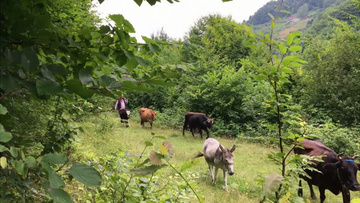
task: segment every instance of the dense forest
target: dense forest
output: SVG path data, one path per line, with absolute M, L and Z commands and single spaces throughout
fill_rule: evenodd
M 195 22 L 183 39 L 175 40 L 162 31 L 142 39 L 146 42 L 141 44 L 130 34 L 136 32 L 131 23 L 121 14 L 109 15 L 110 24 L 101 24 L 101 20 L 91 8 L 95 5 L 91 0 L 38 0 L 34 1 L 14 0 L 2 0 L 0 15 L 1 68 L 0 73 L 0 198 L 7 202 L 72 202 L 71 188 L 78 190 L 83 187 L 98 187 L 102 184 L 108 184 L 114 177 L 100 172 L 103 168 L 112 167 L 109 161 L 104 161 L 100 166 L 71 155 L 78 135 L 85 131 L 81 122 L 92 116 L 99 116 L 113 109 L 114 102 L 121 94 L 130 100 L 128 106 L 132 112 L 138 112 L 138 108 L 145 107 L 158 111 L 156 123 L 160 126 L 177 130 L 183 127 L 184 114 L 189 111 L 202 112 L 215 121 L 211 136 L 235 139 L 275 147 L 279 152 L 269 155 L 269 160 L 279 164 L 282 168 L 278 186 L 263 198 L 276 202 L 285 197 L 292 201 L 300 201 L 289 192 L 297 182 L 298 172 L 294 172 L 287 163 L 298 163 L 300 159 L 288 160 L 293 144 L 305 137 L 318 139 L 337 152 L 352 156 L 360 152 L 360 0 L 281 0 L 269 2 L 242 24 L 236 22 L 230 17 L 215 15 L 205 16 Z M 128 180 L 120 175 L 115 177 L 124 182 L 117 190 L 124 191 L 131 186 L 138 196 L 120 191 L 121 202 L 145 202 L 141 176 L 152 175 L 163 168 L 149 159 L 139 164 L 140 157 L 132 160 L 134 169 L 122 169 L 132 174 Z M 294 15 L 300 18 L 311 18 L 302 32 L 297 31 L 289 32 L 282 38 L 277 35 L 283 28 L 280 24 Z M 172 146 L 167 144 L 154 156 L 165 160 L 170 157 Z M 147 3 L 156 6 L 157 0 L 134 0 L 139 5 Z M 91 202 L 105 200 L 105 192 L 100 189 L 98 199 L 92 197 Z M 149 140 L 145 147 L 153 146 Z M 108 123 L 98 123 L 105 128 Z M 177 3 L 170 0 L 162 3 Z M 184 186 L 192 189 L 191 183 Z M 184 170 L 191 163 L 185 163 Z M 157 199 L 149 202 L 165 201 Z M 198 196 L 197 201 L 204 201 Z

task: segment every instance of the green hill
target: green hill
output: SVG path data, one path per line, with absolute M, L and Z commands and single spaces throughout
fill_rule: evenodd
M 350 0 L 341 1 L 339 0 L 297 0 L 299 1 L 291 0 L 285 0 L 284 5 L 281 9 L 282 11 L 278 15 L 281 19 L 276 22 L 282 26 L 278 26 L 276 30 L 279 34 L 278 38 L 282 39 L 286 37 L 288 33 L 298 30 L 304 31 L 305 34 L 315 35 L 325 35 L 329 34 L 333 31 L 334 21 L 336 19 L 350 23 L 352 16 L 360 16 L 359 10 L 355 8 Z M 280 1 L 271 1 L 258 10 L 254 15 L 249 17 L 249 20 L 244 23 L 253 26 L 255 31 L 260 31 L 264 33 L 268 32 L 271 21 L 269 14 L 276 15 Z M 288 12 L 284 12 L 285 9 Z

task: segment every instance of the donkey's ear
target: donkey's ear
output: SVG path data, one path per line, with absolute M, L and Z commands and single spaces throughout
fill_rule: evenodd
M 221 152 L 224 153 L 226 152 L 226 150 L 220 143 L 219 149 L 220 147 Z
M 233 146 L 230 150 L 231 154 L 234 150 L 235 152 L 236 147 L 234 144 Z

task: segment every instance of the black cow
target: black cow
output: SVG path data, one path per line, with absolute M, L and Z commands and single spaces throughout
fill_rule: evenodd
M 320 197 L 320 202 L 323 203 L 325 199 L 325 191 L 326 189 L 330 190 L 333 194 L 338 195 L 341 191 L 343 199 L 343 203 L 350 203 L 350 194 L 349 190 L 356 191 L 360 191 L 360 186 L 357 180 L 357 170 L 360 170 L 360 165 L 353 162 L 356 157 L 341 157 L 336 154 L 333 150 L 327 147 L 319 141 L 305 140 L 299 144 L 303 147 L 294 148 L 294 152 L 297 154 L 312 156 L 322 156 L 323 162 L 314 161 L 314 167 L 322 173 L 314 171 L 306 170 L 306 173 L 312 178 L 305 177 L 301 177 L 308 183 L 310 190 L 312 199 L 316 199 L 315 193 L 314 193 L 312 185 L 315 185 L 319 187 Z M 298 193 L 299 196 L 303 196 L 302 195 L 301 179 L 299 185 L 300 187 Z
M 207 138 L 209 138 L 209 133 L 207 129 L 211 129 L 213 124 L 213 119 L 209 119 L 205 114 L 201 113 L 193 113 L 192 115 L 186 114 L 185 116 L 185 120 L 183 130 L 183 134 L 184 136 L 184 132 L 187 125 L 189 125 L 190 131 L 192 132 L 193 138 L 195 129 L 199 129 L 199 132 L 201 136 L 201 138 L 203 138 L 202 134 L 202 130 L 205 130 L 207 134 Z
M 183 128 L 183 137 L 185 134 L 185 130 L 188 126 L 189 124 L 189 120 L 191 116 L 196 115 L 202 115 L 206 116 L 205 115 L 204 113 L 192 112 L 188 112 L 185 114 L 185 118 Z

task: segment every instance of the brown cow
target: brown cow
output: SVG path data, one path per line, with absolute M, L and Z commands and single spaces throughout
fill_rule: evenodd
M 320 173 L 316 171 L 312 170 L 305 170 L 309 177 L 301 177 L 308 182 L 310 190 L 311 196 L 314 200 L 316 197 L 314 193 L 312 185 L 315 185 L 319 187 L 320 195 L 320 202 L 323 203 L 325 199 L 325 191 L 326 189 L 330 190 L 333 194 L 338 195 L 341 191 L 343 198 L 343 203 L 350 203 L 350 194 L 349 190 L 356 191 L 360 191 L 360 186 L 357 180 L 357 170 L 360 170 L 359 165 L 353 162 L 356 157 L 341 157 L 336 154 L 333 150 L 327 147 L 319 141 L 309 140 L 305 140 L 300 143 L 301 147 L 299 148 L 295 148 L 294 151 L 296 154 L 312 156 L 323 156 L 322 158 L 323 162 L 314 161 L 314 166 Z M 302 197 L 301 179 L 299 183 L 299 188 L 298 195 Z
M 153 110 L 148 108 L 141 108 L 139 111 L 141 122 L 141 124 L 144 128 L 144 122 L 149 122 L 151 127 L 152 130 L 152 125 L 154 120 L 156 120 L 156 111 Z

